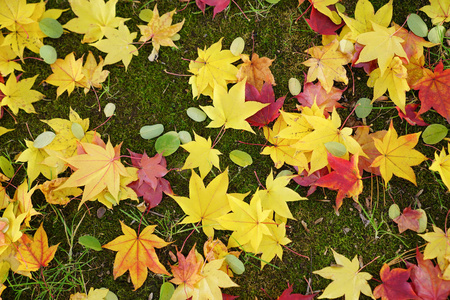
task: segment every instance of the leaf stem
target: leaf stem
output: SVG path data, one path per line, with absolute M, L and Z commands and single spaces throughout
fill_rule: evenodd
M 296 254 L 296 255 L 307 259 L 309 260 L 311 259 L 307 256 L 301 254 L 295 251 L 284 245 L 282 245 L 284 248 L 293 253 Z

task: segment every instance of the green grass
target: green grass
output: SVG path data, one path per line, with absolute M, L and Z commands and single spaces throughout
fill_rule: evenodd
M 180 58 L 193 59 L 197 58 L 197 48 L 208 47 L 224 36 L 223 47 L 229 47 L 234 38 L 241 36 L 246 42 L 245 53 L 251 53 L 254 39 L 254 52 L 262 56 L 276 58 L 271 68 L 277 84 L 274 88 L 276 97 L 287 95 L 284 110 L 293 111 L 297 102 L 288 93 L 287 81 L 291 76 L 302 80 L 307 69 L 301 64 L 306 58 L 304 51 L 311 46 L 320 44 L 320 36 L 311 31 L 304 20 L 294 21 L 301 13 L 295 0 L 281 0 L 279 4 L 273 6 L 262 0 L 237 1 L 250 21 L 245 18 L 235 4 L 212 20 L 212 9 L 208 9 L 203 16 L 192 0 L 185 10 L 174 16 L 174 24 L 186 18 L 177 49 L 162 47 L 157 62 L 148 62 L 147 57 L 151 52 L 152 46 L 144 46 L 132 60 L 127 73 L 121 64 L 104 67 L 111 72 L 103 90 L 98 91 L 100 102 L 103 108 L 108 102 L 116 103 L 116 115 L 98 130 L 104 140 L 110 139 L 114 146 L 123 141 L 122 154 L 128 149 L 155 155 L 154 140 L 142 140 L 138 134 L 141 126 L 159 123 L 164 124 L 166 130 L 186 130 L 214 139 L 220 130 L 206 128 L 207 122 L 195 123 L 184 113 L 189 106 L 210 105 L 210 99 L 202 96 L 197 100 L 192 98 L 188 78 L 169 75 L 164 70 L 180 74 L 188 74 L 188 62 Z M 297 221 L 288 221 L 287 236 L 293 241 L 287 246 L 295 252 L 308 256 L 310 261 L 285 249 L 282 260 L 275 259 L 261 271 L 258 258 L 250 254 L 241 255 L 246 267 L 245 274 L 232 278 L 240 287 L 224 290 L 226 294 L 241 295 L 241 299 L 268 299 L 263 289 L 275 300 L 287 286 L 287 282 L 294 284 L 294 291 L 300 293 L 322 290 L 330 281 L 311 273 L 334 263 L 331 248 L 351 259 L 357 254 L 365 264 L 378 256 L 380 257 L 364 269 L 376 277 L 383 263 L 391 261 L 406 251 L 425 242 L 411 230 L 399 235 L 397 227 L 387 216 L 389 205 L 395 201 L 401 208 L 420 205 L 428 213 L 429 223 L 443 228 L 449 195 L 438 174 L 430 172 L 426 162 L 415 168 L 418 187 L 402 179 L 394 177 L 386 190 L 380 179 L 365 179 L 364 193 L 359 196 L 362 212 L 358 211 L 351 199 L 345 199 L 337 217 L 332 206 L 337 193 L 319 188 L 308 200 L 291 203 L 290 208 Z M 126 274 L 114 280 L 112 274 L 115 252 L 104 249 L 101 253 L 86 249 L 77 242 L 79 237 L 88 234 L 97 237 L 103 245 L 122 234 L 119 220 L 136 229 L 141 216 L 133 201 L 124 201 L 112 210 L 108 210 L 103 218 L 97 218 L 96 212 L 102 205 L 97 202 L 89 202 L 78 211 L 78 201 L 73 201 L 63 208 L 47 205 L 41 193 L 37 191 L 33 197 L 33 204 L 40 208 L 41 216 L 34 217 L 32 224 L 36 229 L 42 221 L 49 237 L 49 246 L 61 242 L 54 261 L 40 273 L 32 273 L 32 279 L 11 273 L 6 282 L 8 287 L 3 294 L 4 299 L 50 299 L 50 293 L 57 299 L 68 299 L 70 294 L 89 291 L 90 287 L 111 289 L 120 299 L 147 299 L 150 293 L 158 298 L 160 286 L 168 277 L 151 274 L 141 288 L 135 291 Z M 46 95 L 46 99 L 35 104 L 37 114 L 26 114 L 22 111 L 16 116 L 17 124 L 6 113 L 0 124 L 15 131 L 0 138 L 0 150 L 13 160 L 25 148 L 23 140 L 31 139 L 28 129 L 33 137 L 50 128 L 39 120 L 57 118 L 68 118 L 70 106 L 83 118 L 90 118 L 90 128 L 95 128 L 106 120 L 102 112 L 98 112 L 97 100 L 92 92 L 86 95 L 78 88 L 69 97 L 66 92 L 57 99 L 55 86 L 36 84 L 34 88 Z M 263 180 L 274 168 L 269 156 L 260 155 L 261 147 L 246 145 L 237 141 L 264 144 L 265 140 L 261 130 L 255 130 L 257 135 L 229 129 L 216 147 L 222 152 L 221 161 L 222 172 L 228 165 L 230 178 L 229 192 L 254 192 L 259 187 L 254 172 Z M 156 234 L 173 243 L 157 252 L 163 264 L 169 269 L 175 263 L 170 259 L 169 252 L 176 253 L 194 227 L 179 224 L 185 215 L 171 198 L 165 196 L 161 204 L 143 217 L 142 224 L 157 225 Z M 387 129 L 391 118 L 399 135 L 421 131 L 422 128 L 409 126 L 398 118 L 396 109 L 378 109 L 367 118 L 367 124 L 374 124 L 374 130 Z M 73 51 L 77 58 L 91 51 L 97 56 L 102 54 L 96 48 L 80 43 L 82 35 L 67 33 L 57 40 L 46 39 L 46 43 L 55 46 L 60 58 Z M 138 30 L 140 8 L 153 8 L 155 1 L 124 1 L 117 4 L 117 16 L 132 18 L 126 23 L 133 32 Z M 342 101 L 349 108 L 361 97 L 371 98 L 373 91 L 366 86 L 367 76 L 360 70 L 354 70 L 355 90 L 353 95 L 351 81 Z M 189 172 L 173 170 L 166 177 L 177 195 L 189 196 Z M 429 3 L 424 1 L 395 1 L 393 20 L 401 25 L 408 14 Z M 28 59 L 24 65 L 25 79 L 39 73 L 37 84 L 51 74 L 50 66 Z M 227 156 L 234 148 L 245 151 L 253 157 L 254 163 L 246 168 L 237 167 Z M 207 237 L 200 230 L 188 238 L 183 251 L 185 255 L 196 244 L 199 253 Z M 169 168 L 180 168 L 188 154 L 180 148 L 176 153 L 167 158 Z M 177 0 L 157 1 L 160 14 L 186 5 Z M 426 122 L 448 124 L 437 113 L 430 111 L 424 115 Z M 417 149 L 429 158 L 434 158 L 434 150 L 419 143 Z M 51 8 L 69 8 L 68 2 L 53 0 L 46 5 Z M 12 182 L 17 186 L 26 177 L 23 166 Z M 352 16 L 356 1 L 341 1 Z M 63 24 L 75 16 L 71 11 L 66 11 L 60 19 Z M 291 184 L 290 186 L 304 196 L 308 189 Z M 218 232 L 219 237 L 226 243 L 230 232 Z M 344 119 L 351 109 L 339 109 L 340 118 Z M 387 1 L 373 1 L 376 10 Z M 211 174 L 206 177 L 206 183 L 213 178 Z M 441 149 L 446 143 L 442 142 L 436 146 Z M 308 232 L 302 225 L 302 221 L 307 224 Z M 37 182 L 42 183 L 45 178 L 39 177 Z M 372 288 L 379 283 L 371 281 Z M 358 121 L 352 115 L 349 120 Z M 389 102 L 383 106 L 394 106 Z M 305 4 L 300 7 L 303 12 Z

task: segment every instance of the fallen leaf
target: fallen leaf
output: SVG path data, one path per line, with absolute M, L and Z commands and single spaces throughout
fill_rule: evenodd
M 439 155 L 438 154 L 436 150 L 435 155 L 435 159 L 429 169 L 433 171 L 439 172 L 440 175 L 442 180 L 448 189 L 450 190 L 450 153 L 446 154 L 445 150 L 443 147 Z M 447 151 L 450 151 L 450 144 L 448 144 L 447 149 Z
M 317 106 L 324 111 L 324 116 L 327 118 L 334 108 L 341 108 L 344 107 L 337 102 L 341 100 L 342 94 L 345 90 L 341 90 L 333 86 L 329 92 L 328 92 L 323 88 L 321 83 L 317 82 L 316 84 L 309 82 L 305 82 L 304 86 L 303 91 L 295 97 L 302 106 L 312 107 L 315 102 Z
M 419 107 L 419 103 L 411 103 L 405 106 L 405 110 L 406 114 L 402 112 L 402 111 L 397 105 L 396 108 L 397 110 L 400 118 L 406 120 L 410 125 L 415 126 L 415 125 L 420 126 L 428 126 L 429 124 L 424 121 L 420 114 L 416 111 L 415 110 Z
M 447 0 L 430 0 L 430 5 L 427 5 L 419 9 L 422 11 L 426 13 L 432 20 L 433 25 L 440 24 L 450 21 L 450 2 Z
M 330 18 L 330 20 L 336 24 L 340 24 L 341 23 L 341 19 L 336 11 L 332 10 L 330 10 L 329 6 L 335 6 L 333 5 L 340 1 L 338 0 L 308 0 L 314 7 L 316 10 Z
M 319 293 L 316 293 L 309 295 L 296 294 L 292 294 L 293 290 L 293 285 L 290 285 L 288 282 L 288 288 L 284 290 L 282 294 L 276 299 L 279 300 L 311 300 Z
M 319 34 L 324 35 L 336 35 L 336 30 L 337 30 L 345 25 L 344 22 L 334 23 L 329 17 L 324 14 L 320 12 L 313 6 L 311 9 L 310 19 L 305 19 L 311 28 L 313 30 Z M 327 7 L 331 12 L 336 12 L 336 9 L 334 5 L 331 5 Z
M 32 103 L 36 102 L 44 98 L 45 96 L 39 92 L 31 89 L 38 75 L 31 78 L 23 79 L 19 81 L 13 72 L 5 83 L 0 82 L 0 91 L 3 95 L 0 102 L 0 108 L 7 105 L 16 116 L 21 109 L 28 113 L 36 113 Z
M 391 270 L 388 264 L 384 264 L 380 271 L 381 281 L 382 279 L 382 284 L 377 286 L 374 290 L 373 294 L 375 298 L 390 299 L 406 300 L 413 299 L 420 299 L 412 289 L 411 283 L 407 282 L 410 276 L 411 268 L 406 269 L 396 268 Z
M 254 53 L 253 52 L 251 60 L 250 60 L 248 55 L 242 54 L 240 56 L 243 62 L 240 66 L 239 70 L 236 75 L 239 82 L 245 79 L 247 83 L 255 87 L 261 92 L 264 83 L 268 83 L 275 86 L 275 80 L 269 68 L 274 60 L 266 57 L 262 57 L 260 58 L 258 54 Z
M 31 243 L 21 243 L 17 251 L 16 258 L 20 262 L 19 271 L 37 271 L 42 267 L 46 267 L 53 258 L 57 249 L 59 244 L 49 247 L 48 246 L 48 242 L 47 235 L 43 227 L 43 222 L 40 226 L 35 234 Z M 24 241 L 23 236 L 21 241 Z
M 433 232 L 429 232 L 424 234 L 420 234 L 418 235 L 428 242 L 425 248 L 424 253 L 424 259 L 427 260 L 436 258 L 438 262 L 441 271 L 444 272 L 447 268 L 449 264 L 447 258 L 450 254 L 450 232 L 445 230 L 445 232 L 438 227 L 433 224 Z
M 127 226 L 121 221 L 122 232 L 125 233 L 102 247 L 117 252 L 115 259 L 113 271 L 114 279 L 122 275 L 127 271 L 130 271 L 131 280 L 134 286 L 134 290 L 136 290 L 142 286 L 146 279 L 148 274 L 148 269 L 154 273 L 161 274 L 170 275 L 165 268 L 159 261 L 159 260 L 154 248 L 161 248 L 170 244 L 153 234 L 156 225 L 150 225 L 146 227 L 137 235 L 135 230 Z
M 398 224 L 399 228 L 399 233 L 401 233 L 407 230 L 408 229 L 418 232 L 419 230 L 419 220 L 422 216 L 422 212 L 415 210 L 411 209 L 410 207 L 406 207 L 401 215 L 393 219 L 394 222 Z
M 247 82 L 245 90 L 245 101 L 253 101 L 263 103 L 269 103 L 269 105 L 260 110 L 252 116 L 246 119 L 252 126 L 262 127 L 267 125 L 278 117 L 279 115 L 285 100 L 285 96 L 278 98 L 275 102 L 275 95 L 273 90 L 273 86 L 269 83 L 264 83 L 259 93 L 257 88 Z
M 90 50 L 86 60 L 86 61 L 82 69 L 82 72 L 85 76 L 87 83 L 89 87 L 83 89 L 85 94 L 92 88 L 96 88 L 101 89 L 102 87 L 102 83 L 105 81 L 109 74 L 109 70 L 103 70 L 104 63 L 103 59 L 100 55 L 98 65 L 94 56 Z

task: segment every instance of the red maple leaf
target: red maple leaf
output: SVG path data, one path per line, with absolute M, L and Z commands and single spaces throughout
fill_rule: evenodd
M 279 300 L 312 300 L 317 294 L 317 293 L 309 295 L 296 294 L 292 294 L 293 290 L 293 285 L 288 284 L 288 288 L 284 290 L 282 294 L 276 299 Z
M 311 107 L 316 101 L 317 106 L 324 109 L 324 113 L 325 117 L 329 117 L 329 112 L 333 112 L 333 108 L 340 108 L 344 107 L 337 102 L 341 99 L 342 94 L 345 90 L 341 90 L 337 88 L 333 87 L 329 93 L 323 88 L 320 82 L 315 83 L 307 82 L 305 81 L 303 91 L 295 97 L 299 102 L 302 106 Z
M 304 170 L 295 177 L 293 179 L 296 183 L 302 186 L 306 187 L 310 187 L 307 193 L 307 197 L 314 193 L 317 188 L 317 186 L 313 184 L 320 178 L 324 176 L 329 173 L 327 167 L 325 167 L 321 169 L 316 171 L 309 175 L 307 170 Z
M 216 14 L 222 12 L 225 8 L 229 6 L 230 2 L 230 0 L 196 0 L 196 3 L 200 10 L 204 13 L 205 13 L 205 11 L 206 5 L 213 6 L 214 6 L 213 17 L 214 18 Z
M 408 229 L 418 232 L 419 230 L 419 221 L 418 221 L 421 217 L 422 216 L 422 212 L 415 210 L 411 209 L 410 207 L 406 207 L 401 215 L 392 220 L 398 224 L 400 234 Z
M 168 181 L 162 177 L 166 175 L 168 171 L 166 168 L 166 161 L 162 154 L 157 154 L 153 157 L 149 157 L 146 153 L 142 154 L 131 152 L 133 151 L 128 150 L 130 154 L 132 163 L 134 167 L 138 168 L 138 180 L 131 183 L 128 186 L 136 192 L 137 196 L 142 197 L 147 204 L 149 209 L 150 209 L 156 206 L 161 202 L 163 193 L 168 194 L 173 194 L 173 192 Z
M 328 152 L 328 163 L 334 171 L 318 179 L 314 184 L 314 185 L 328 188 L 334 190 L 339 190 L 336 199 L 336 205 L 335 210 L 337 211 L 342 204 L 344 197 L 357 197 L 362 192 L 363 188 L 360 172 L 358 168 L 358 155 L 353 155 L 350 161 L 334 156 Z
M 321 13 L 316 9 L 312 5 L 311 10 L 310 19 L 305 19 L 311 28 L 313 30 L 318 33 L 322 35 L 336 35 L 336 31 L 340 28 L 346 24 L 341 21 L 341 23 L 337 25 L 327 16 Z M 332 11 L 336 11 L 335 5 L 331 5 L 327 7 Z
M 442 61 L 440 61 L 434 70 L 434 73 L 427 69 L 424 70 L 425 76 L 415 83 L 412 88 L 419 91 L 419 98 L 421 102 L 421 108 L 417 114 L 421 114 L 427 111 L 431 108 L 433 108 L 450 123 L 450 101 L 448 96 L 450 93 L 450 69 L 445 70 Z
M 262 127 L 268 124 L 277 118 L 280 114 L 279 110 L 281 109 L 284 103 L 285 96 L 278 98 L 275 102 L 275 96 L 272 85 L 269 83 L 264 83 L 260 93 L 257 88 L 250 84 L 246 83 L 245 96 L 245 101 L 254 101 L 262 103 L 271 103 L 262 109 L 252 116 L 245 120 L 251 124 L 249 125 Z
M 423 260 L 423 254 L 416 247 L 416 255 L 417 265 L 406 262 L 408 268 L 411 267 L 411 275 L 412 287 L 415 292 L 421 299 L 426 300 L 444 300 L 448 299 L 450 292 L 450 281 L 441 279 L 442 273 L 439 266 L 435 266 L 431 260 Z
M 375 298 L 390 299 L 400 300 L 407 299 L 420 299 L 413 290 L 411 284 L 407 281 L 410 276 L 410 268 L 406 269 L 397 268 L 390 270 L 390 266 L 385 263 L 380 271 L 380 276 L 383 283 L 375 288 L 373 294 Z
M 415 111 L 419 106 L 418 102 L 413 104 L 409 104 L 405 106 L 405 108 L 406 114 L 403 113 L 401 109 L 397 106 L 396 107 L 397 110 L 400 118 L 406 120 L 410 125 L 415 126 L 415 125 L 422 126 L 426 126 L 430 125 L 426 123 L 423 119 L 418 112 Z

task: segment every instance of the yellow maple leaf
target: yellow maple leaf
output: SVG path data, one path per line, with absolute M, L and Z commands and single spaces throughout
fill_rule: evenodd
M 86 61 L 82 69 L 82 72 L 85 76 L 89 87 L 84 87 L 84 91 L 85 95 L 91 88 L 95 88 L 102 89 L 102 83 L 105 81 L 109 74 L 109 70 L 103 70 L 104 63 L 103 59 L 100 55 L 98 65 L 94 56 L 90 50 L 86 60 Z
M 389 92 L 389 95 L 392 101 L 405 113 L 406 97 L 406 91 L 410 90 L 407 80 L 408 72 L 405 66 L 403 66 L 401 59 L 398 57 L 394 57 L 391 61 L 389 65 L 383 74 L 381 74 L 381 70 L 382 69 L 378 68 L 371 72 L 367 84 L 370 87 L 374 87 L 374 94 L 372 102 L 379 98 L 381 96 L 387 91 Z
M 44 98 L 45 96 L 39 92 L 31 89 L 38 75 L 18 81 L 13 72 L 9 77 L 6 83 L 0 83 L 0 90 L 5 96 L 0 102 L 0 106 L 7 106 L 11 109 L 14 114 L 18 114 L 19 109 L 23 109 L 26 113 L 35 113 L 32 103 L 36 102 Z
M 184 170 L 199 167 L 200 174 L 202 179 L 209 173 L 213 165 L 220 170 L 219 155 L 221 155 L 220 151 L 212 148 L 210 138 L 207 140 L 194 132 L 195 140 L 180 146 L 190 153 L 184 164 L 182 168 Z
M 274 179 L 272 170 L 266 179 L 266 185 L 265 189 L 259 190 L 254 194 L 261 199 L 261 204 L 263 209 L 268 209 L 273 211 L 279 215 L 283 217 L 288 218 L 295 219 L 292 214 L 286 202 L 290 201 L 307 200 L 307 198 L 301 197 L 298 193 L 291 189 L 286 186 L 294 176 L 281 176 Z
M 231 210 L 227 198 L 227 192 L 229 180 L 228 177 L 228 168 L 224 172 L 217 176 L 210 182 L 206 188 L 201 178 L 193 171 L 190 179 L 189 188 L 189 192 L 190 198 L 172 195 L 168 195 L 173 198 L 187 215 L 181 222 L 183 224 L 202 222 L 202 228 L 204 233 L 209 237 L 214 237 L 214 229 L 221 229 L 221 228 L 217 219 Z
M 155 5 L 152 18 L 147 25 L 138 25 L 142 35 L 139 41 L 141 41 L 145 43 L 151 40 L 155 52 L 158 53 L 161 46 L 168 46 L 178 48 L 173 42 L 172 37 L 179 31 L 180 31 L 184 23 L 184 18 L 182 22 L 172 25 L 171 25 L 173 16 L 176 12 L 176 10 L 171 11 L 164 14 L 160 16 L 156 5 Z
M 394 55 L 397 55 L 404 58 L 408 61 L 407 55 L 402 45 L 404 41 L 402 38 L 394 35 L 396 30 L 395 26 L 387 28 L 372 22 L 373 30 L 359 35 L 356 40 L 359 44 L 366 45 L 361 52 L 359 58 L 355 63 L 356 64 L 364 62 L 368 62 L 376 59 L 380 69 L 381 77 L 390 65 Z
M 156 225 L 145 227 L 138 235 L 135 230 L 127 226 L 121 221 L 121 227 L 124 234 L 101 247 L 117 252 L 115 259 L 113 271 L 114 279 L 122 275 L 128 270 L 135 290 L 142 286 L 148 275 L 148 269 L 154 273 L 161 274 L 170 275 L 165 268 L 159 261 L 159 260 L 154 248 L 162 248 L 169 244 L 160 238 L 153 234 Z
M 261 269 L 276 256 L 282 261 L 283 246 L 291 242 L 291 240 L 286 237 L 286 224 L 281 222 L 278 226 L 275 224 L 269 224 L 267 225 L 272 235 L 264 235 L 258 250 L 262 252 L 261 259 Z
M 433 225 L 434 232 L 430 232 L 423 234 L 418 234 L 428 242 L 425 248 L 424 253 L 424 259 L 432 259 L 436 258 L 438 262 L 440 268 L 443 273 L 449 265 L 448 257 L 450 256 L 450 238 L 449 234 L 450 234 L 448 230 L 445 232 L 438 227 Z
M 343 82 L 345 84 L 349 83 L 346 75 L 346 71 L 344 67 L 349 61 L 349 56 L 339 51 L 338 52 L 339 40 L 335 40 L 325 46 L 317 46 L 307 49 L 305 52 L 313 57 L 301 63 L 309 67 L 307 75 L 307 82 L 312 82 L 316 79 L 318 79 L 322 85 L 323 88 L 329 93 L 333 86 L 333 81 Z
M 419 164 L 428 158 L 413 148 L 418 142 L 421 132 L 406 135 L 398 137 L 396 130 L 394 128 L 392 120 L 389 129 L 385 136 L 381 139 L 373 138 L 375 146 L 380 153 L 380 155 L 375 158 L 370 167 L 379 167 L 386 186 L 394 174 L 399 177 L 403 178 L 410 181 L 416 185 L 416 178 L 413 170 L 411 167 Z
M 76 60 L 73 51 L 63 59 L 57 59 L 51 66 L 53 73 L 44 81 L 52 85 L 58 86 L 57 91 L 57 98 L 65 91 L 70 95 L 75 87 L 81 87 L 88 88 L 88 83 L 86 78 L 82 71 L 83 57 Z
M 20 229 L 21 229 L 21 225 L 25 218 L 27 214 L 20 214 L 16 215 L 14 212 L 16 204 L 10 202 L 4 211 L 2 216 L 2 220 L 7 219 L 8 227 L 4 234 L 4 238 L 0 246 L 0 255 L 2 255 L 7 249 L 12 247 L 15 248 L 16 246 L 12 244 L 21 238 L 23 234 Z
M 427 5 L 419 9 L 422 11 L 426 13 L 432 20 L 433 25 L 440 24 L 450 21 L 450 0 L 430 0 L 430 5 Z
M 281 168 L 285 163 L 290 165 L 299 167 L 299 169 L 303 169 L 308 167 L 308 162 L 303 152 L 299 151 L 291 146 L 299 140 L 295 139 L 290 139 L 279 136 L 280 132 L 288 126 L 284 120 L 286 113 L 282 111 L 280 116 L 279 116 L 274 124 L 272 129 L 267 127 L 263 127 L 264 137 L 274 146 L 265 146 L 261 154 L 265 155 L 269 155 L 274 163 L 277 169 Z
M 95 289 L 91 287 L 88 294 L 83 293 L 79 293 L 71 294 L 69 300 L 104 300 L 109 292 L 109 290 L 105 288 L 103 288 Z
M 271 235 L 271 233 L 267 226 L 271 223 L 275 223 L 269 220 L 273 214 L 272 210 L 265 210 L 262 208 L 261 201 L 257 194 L 254 194 L 249 204 L 231 195 L 228 195 L 229 204 L 233 212 L 222 216 L 218 219 L 221 226 L 226 229 L 234 231 L 233 234 L 233 238 L 230 237 L 229 241 L 235 239 L 238 244 L 243 245 L 249 242 L 251 246 L 256 252 L 259 252 L 259 247 L 263 238 L 263 235 Z
M 239 59 L 239 57 L 232 54 L 230 50 L 222 50 L 222 43 L 223 37 L 217 42 L 207 49 L 202 50 L 198 47 L 198 57 L 190 62 L 189 67 L 189 71 L 195 75 L 191 76 L 189 82 L 192 86 L 193 96 L 194 98 L 202 94 L 213 97 L 213 91 L 216 86 L 220 86 L 225 89 L 226 89 L 228 83 L 232 83 L 237 81 L 237 76 L 238 68 L 231 64 Z
M 338 10 L 339 14 L 350 29 L 352 33 L 351 37 L 348 37 L 352 40 L 355 41 L 358 36 L 363 33 L 371 31 L 373 27 L 372 22 L 384 27 L 388 27 L 392 19 L 393 9 L 393 0 L 391 0 L 386 4 L 382 7 L 375 13 L 372 3 L 368 0 L 359 0 L 356 5 L 355 10 L 355 17 L 354 19 L 347 16 L 343 13 Z
M 341 19 L 336 11 L 333 11 L 328 8 L 328 6 L 335 4 L 340 1 L 338 0 L 309 0 L 310 2 L 314 7 L 316 9 L 320 12 L 328 17 L 336 24 L 337 24 L 341 23 Z
M 28 189 L 28 183 L 26 179 L 23 183 L 18 186 L 14 195 L 12 202 L 16 202 L 18 204 L 16 214 L 20 215 L 24 214 L 25 216 L 24 222 L 27 227 L 31 227 L 29 223 L 32 216 L 41 214 L 34 209 L 31 199 L 32 195 L 37 188 L 37 185 L 30 189 Z
M 374 299 L 371 288 L 367 281 L 371 279 L 372 275 L 366 272 L 360 272 L 359 262 L 356 255 L 351 262 L 349 259 L 333 250 L 333 254 L 337 265 L 335 266 L 328 267 L 312 272 L 328 279 L 334 280 L 325 289 L 319 298 L 327 298 L 332 299 L 345 296 L 345 300 L 358 300 L 361 292 L 365 295 Z
M 89 118 L 83 119 L 70 107 L 69 120 L 59 118 L 55 118 L 50 120 L 40 120 L 49 125 L 53 129 L 56 134 L 53 140 L 50 144 L 45 147 L 46 150 L 53 150 L 62 152 L 65 158 L 71 157 L 76 153 L 77 147 L 77 142 L 82 142 L 91 143 L 95 135 L 99 136 L 96 132 L 92 131 L 88 131 L 89 125 Z M 82 137 L 74 135 L 74 126 L 81 127 L 82 131 L 76 133 L 82 135 Z
M 69 178 L 64 177 L 62 178 L 57 178 L 49 181 L 45 181 L 44 183 L 39 185 L 38 187 L 44 195 L 47 202 L 53 204 L 65 205 L 72 200 L 67 196 L 72 196 L 76 197 L 82 194 L 83 191 L 77 187 L 70 187 L 62 189 L 56 191 L 54 190 L 64 183 Z
M 104 148 L 100 145 L 85 143 L 79 143 L 86 154 L 81 154 L 68 158 L 63 159 L 77 170 L 62 184 L 57 190 L 69 187 L 85 186 L 80 206 L 86 201 L 94 198 L 105 189 L 110 193 L 112 197 L 116 202 L 120 202 L 120 194 L 121 178 L 130 176 L 126 169 L 120 161 L 120 145 L 115 147 L 108 141 Z
M 435 154 L 435 159 L 431 166 L 428 168 L 433 171 L 439 172 L 440 175 L 442 180 L 448 189 L 450 190 L 450 153 L 447 155 L 444 148 L 443 147 L 439 155 L 436 151 Z M 450 149 L 450 144 L 448 144 L 447 149 Z
M 117 28 L 121 22 L 128 20 L 117 16 L 116 18 L 116 4 L 119 0 L 109 0 L 106 4 L 104 0 L 69 0 L 72 10 L 77 16 L 77 18 L 72 19 L 62 27 L 80 34 L 84 34 L 82 41 L 82 43 L 92 43 L 103 38 L 107 29 Z
M 18 269 L 20 271 L 37 271 L 42 267 L 46 267 L 53 258 L 57 249 L 59 244 L 48 247 L 48 240 L 47 235 L 43 227 L 43 222 L 37 230 L 31 243 L 21 243 L 18 249 L 16 256 L 17 259 L 21 264 Z
M 239 81 L 247 79 L 246 83 L 250 84 L 257 88 L 260 92 L 265 81 L 275 86 L 275 80 L 273 75 L 269 68 L 274 60 L 266 57 L 262 57 L 260 58 L 258 54 L 254 53 L 253 52 L 251 60 L 250 60 L 248 55 L 244 54 L 239 55 L 244 63 L 240 65 L 239 70 L 236 76 Z
M 4 77 L 15 71 L 13 70 L 23 71 L 23 70 L 20 64 L 14 61 L 14 60 L 17 56 L 18 55 L 14 52 L 9 44 L 3 44 L 4 40 L 3 32 L 2 34 L 0 31 L 0 74 Z
M 312 151 L 310 162 L 312 163 L 308 173 L 310 174 L 328 165 L 327 153 L 329 153 L 324 143 L 331 142 L 337 142 L 342 144 L 346 147 L 347 153 L 341 158 L 348 159 L 348 153 L 356 154 L 357 152 L 361 156 L 367 157 L 358 142 L 352 137 L 353 129 L 346 127 L 341 128 L 341 120 L 335 108 L 334 107 L 331 117 L 327 119 L 321 117 L 305 115 L 303 116 L 312 127 L 314 130 L 303 137 L 292 147 L 294 147 L 299 150 L 306 151 Z
M 0 7 L 2 7 L 2 12 L 0 15 L 0 28 L 8 27 L 12 26 L 16 26 L 27 24 L 34 22 L 34 21 L 31 17 L 33 13 L 35 8 L 35 4 L 28 4 L 26 0 L 0 0 Z
M 199 106 L 208 116 L 212 120 L 206 127 L 215 128 L 225 126 L 225 129 L 232 128 L 245 130 L 254 133 L 254 132 L 246 119 L 254 114 L 269 104 L 270 103 L 262 103 L 254 101 L 245 101 L 245 80 L 237 83 L 227 92 L 226 88 L 219 85 L 214 88 L 213 106 Z
M 118 29 L 109 28 L 105 29 L 105 34 L 106 38 L 99 41 L 90 45 L 95 47 L 101 51 L 107 53 L 104 63 L 106 65 L 113 64 L 122 61 L 124 65 L 126 70 L 133 56 L 138 56 L 138 50 L 133 44 L 133 40 L 136 38 L 137 34 L 136 32 L 131 33 L 126 25 L 122 21 L 119 25 Z

